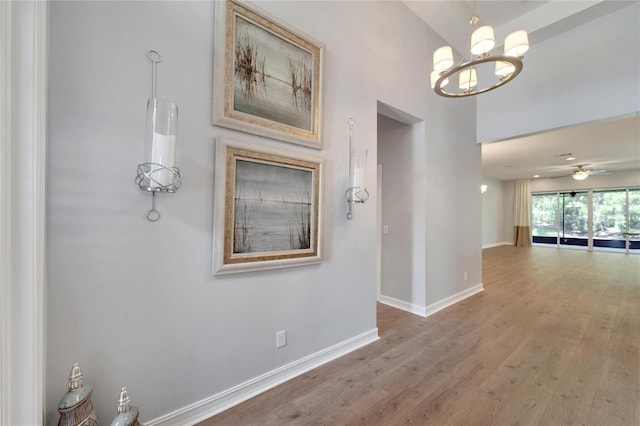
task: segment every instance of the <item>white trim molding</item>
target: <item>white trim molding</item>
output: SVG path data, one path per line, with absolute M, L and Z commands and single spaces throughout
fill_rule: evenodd
M 490 248 L 505 245 L 513 245 L 513 243 L 511 242 L 506 242 L 502 241 L 504 242 L 500 242 L 488 244 L 482 246 L 482 249 Z
M 410 313 L 426 317 L 426 307 L 422 305 L 419 305 L 408 302 L 385 295 L 381 295 L 379 301 L 384 304 L 395 308 L 403 310 Z
M 426 316 L 432 315 L 439 311 L 444 309 L 461 301 L 485 290 L 482 283 L 479 284 L 474 286 L 427 306 L 426 311 Z
M 0 321 L 1 325 L 0 346 L 0 424 L 16 425 L 35 425 L 44 423 L 45 337 L 45 275 L 46 270 L 45 211 L 47 56 L 47 38 L 48 3 L 40 1 L 22 1 L 18 2 L 0 2 L 0 156 L 0 296 Z
M 377 327 L 366 332 L 286 365 L 204 399 L 155 419 L 144 422 L 145 426 L 175 426 L 193 425 L 251 398 L 289 380 L 371 343 L 379 339 Z
M 482 283 L 479 284 L 474 286 L 446 298 L 425 307 L 391 297 L 382 295 L 379 302 L 423 317 L 427 317 L 454 304 L 485 290 Z

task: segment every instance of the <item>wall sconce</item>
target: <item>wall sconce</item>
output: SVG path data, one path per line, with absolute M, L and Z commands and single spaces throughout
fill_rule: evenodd
M 481 190 L 481 194 L 483 194 L 487 192 L 488 186 L 489 185 L 484 184 L 483 185 L 482 184 L 480 188 Z
M 156 65 L 163 60 L 156 50 L 150 50 L 146 55 L 152 63 L 152 95 L 147 104 L 147 110 L 145 144 L 145 163 L 139 164 L 137 170 L 136 183 L 142 191 L 152 192 L 152 208 L 147 212 L 146 217 L 149 221 L 156 222 L 160 217 L 160 213 L 156 210 L 155 201 L 155 192 L 165 192 L 174 193 L 181 185 L 181 178 L 179 170 L 175 165 L 176 131 L 178 110 L 175 104 L 167 100 L 156 98 Z
M 346 216 L 347 220 L 351 220 L 353 216 L 352 207 L 353 203 L 365 203 L 369 197 L 369 194 L 365 187 L 365 183 L 367 160 L 367 151 L 364 149 L 352 149 L 352 131 L 354 123 L 353 116 L 348 116 L 349 132 L 349 186 L 345 193 L 348 208 Z

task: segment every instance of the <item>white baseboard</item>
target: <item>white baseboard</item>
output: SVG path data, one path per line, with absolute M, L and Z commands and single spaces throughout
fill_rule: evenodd
M 490 248 L 505 245 L 512 245 L 514 244 L 510 242 L 506 242 L 502 241 L 504 242 L 500 242 L 488 244 L 482 246 L 482 249 Z
M 388 296 L 380 295 L 379 302 L 395 308 L 403 310 L 410 313 L 426 317 L 426 307 L 424 306 L 414 304 Z
M 193 425 L 255 396 L 291 379 L 369 344 L 379 339 L 378 329 L 375 328 L 364 333 L 264 374 L 221 392 L 162 416 L 144 423 L 145 426 L 176 426 Z
M 481 283 L 439 301 L 429 305 L 426 308 L 425 316 L 429 316 L 454 304 L 459 302 L 480 292 L 484 290 L 483 284 Z
M 484 290 L 482 282 L 479 284 L 427 306 L 423 306 L 414 304 L 391 297 L 383 295 L 380 296 L 379 302 L 423 317 L 427 317 L 437 312 L 463 300 Z

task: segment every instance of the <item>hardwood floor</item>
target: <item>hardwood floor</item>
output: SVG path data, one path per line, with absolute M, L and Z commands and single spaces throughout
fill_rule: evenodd
M 201 425 L 391 425 L 403 424 L 434 425 L 555 425 L 640 426 L 640 256 L 613 253 L 503 246 L 483 250 L 483 280 L 486 290 L 426 319 L 379 304 L 378 324 L 381 340 L 290 381 L 205 421 Z

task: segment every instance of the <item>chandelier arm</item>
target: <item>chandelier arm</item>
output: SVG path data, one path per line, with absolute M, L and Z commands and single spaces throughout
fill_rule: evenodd
M 469 78 L 467 82 L 467 87 L 462 91 L 465 93 L 470 93 L 472 90 L 472 86 L 473 66 L 469 67 L 465 67 L 462 69 L 469 68 Z M 472 44 L 472 40 L 473 28 L 468 37 L 469 41 L 468 53 L 469 55 L 469 63 L 473 61 L 473 53 L 471 53 Z M 475 28 L 479 27 L 477 23 L 479 19 L 476 14 L 476 7 L 474 4 L 474 16 L 471 23 L 472 27 L 473 27 L 475 21 Z M 463 62 L 460 66 L 465 64 Z M 459 78 L 460 80 L 460 75 Z
M 469 61 L 453 67 L 442 73 L 439 78 L 435 83 L 434 90 L 438 95 L 451 98 L 472 96 L 487 92 L 497 88 L 513 80 L 522 70 L 523 64 L 520 58 L 504 55 L 497 55 L 493 56 L 483 57 Z M 461 93 L 453 93 L 445 91 L 441 85 L 448 79 L 466 69 L 469 69 L 477 65 L 489 62 L 507 62 L 513 65 L 515 69 L 511 74 L 502 78 L 496 83 L 490 86 L 480 90 L 466 90 Z

